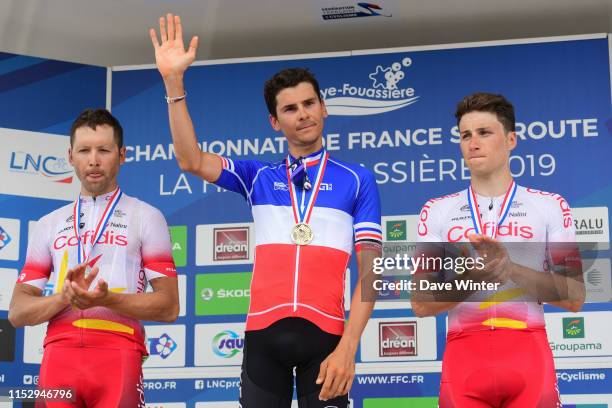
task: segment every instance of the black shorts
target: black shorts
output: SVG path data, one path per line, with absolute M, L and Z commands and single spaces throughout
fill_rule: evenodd
M 341 396 L 327 401 L 320 401 L 318 397 L 322 387 L 315 382 L 319 373 L 320 365 L 336 347 L 341 337 L 325 332 L 309 321 L 301 318 L 284 318 L 261 330 L 249 331 L 245 332 L 245 343 L 241 377 L 240 404 L 241 408 L 290 408 L 293 395 L 294 375 L 297 390 L 298 406 L 302 408 L 347 408 L 349 404 L 348 395 Z

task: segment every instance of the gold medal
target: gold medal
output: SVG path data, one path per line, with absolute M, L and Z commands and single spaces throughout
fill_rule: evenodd
M 297 223 L 293 228 L 291 232 L 291 236 L 294 243 L 298 245 L 306 245 L 310 244 L 314 237 L 314 234 L 312 229 L 308 224 L 304 223 Z

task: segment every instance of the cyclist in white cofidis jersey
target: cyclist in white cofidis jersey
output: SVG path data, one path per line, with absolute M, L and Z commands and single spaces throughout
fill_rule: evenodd
M 183 78 L 184 72 L 195 59 L 197 39 L 192 39 L 188 51 L 184 49 L 180 18 L 170 15 L 160 21 L 161 43 L 157 39 L 155 30 L 151 30 L 157 65 L 166 86 L 170 123 L 177 161 L 182 169 L 243 196 L 251 207 L 255 225 L 256 243 L 249 311 L 247 316 L 243 365 L 239 403 L 245 408 L 290 407 L 295 379 L 298 403 L 301 408 L 347 407 L 355 369 L 355 355 L 360 337 L 373 307 L 373 301 L 361 301 L 361 278 L 354 292 L 349 319 L 346 324 L 343 304 L 346 268 L 355 247 L 361 277 L 368 274 L 374 257 L 380 254 L 381 233 L 379 196 L 373 175 L 361 166 L 343 162 L 332 157 L 322 146 L 323 125 L 327 112 L 316 80 L 310 72 L 301 68 L 282 70 L 265 83 L 264 94 L 272 127 L 285 135 L 290 153 L 273 164 L 252 160 L 235 160 L 200 151 L 187 109 Z M 235 101 L 240 110 L 246 109 L 242 101 Z
M 144 390 L 142 384 L 142 360 L 147 354 L 141 320 L 167 322 L 174 321 L 178 314 L 178 292 L 175 266 L 172 257 L 170 236 L 165 219 L 157 209 L 124 193 L 117 184 L 117 175 L 125 157 L 122 128 L 117 120 L 105 109 L 87 109 L 75 120 L 71 129 L 69 158 L 82 187 L 74 202 L 64 206 L 41 218 L 29 238 L 26 260 L 14 290 L 8 317 L 14 326 L 19 327 L 49 322 L 44 343 L 44 351 L 38 386 L 44 389 L 62 389 L 72 391 L 71 400 L 40 401 L 37 406 L 56 408 L 71 407 L 144 407 Z M 43 297 L 43 290 L 48 282 L 52 283 L 53 293 Z M 153 287 L 153 293 L 144 293 L 148 283 Z
M 501 284 L 497 292 L 466 292 L 451 301 L 436 301 L 416 296 L 412 297 L 412 306 L 416 316 L 429 316 L 448 311 L 448 336 L 443 362 L 439 407 L 476 408 L 496 407 L 513 408 L 536 407 L 540 408 L 559 407 L 560 403 L 552 354 L 547 340 L 541 299 L 551 299 L 550 303 L 572 311 L 580 311 L 585 294 L 570 207 L 565 199 L 559 195 L 517 185 L 510 172 L 509 157 L 516 144 L 514 108 L 502 95 L 478 93 L 465 97 L 458 105 L 456 113 L 460 134 L 460 146 L 463 157 L 471 173 L 471 185 L 459 192 L 427 201 L 421 210 L 417 233 L 420 242 L 470 242 L 484 261 L 484 268 L 471 270 L 460 278 Z M 565 267 L 569 280 L 549 272 L 557 266 Z M 560 288 L 566 288 L 568 295 L 557 297 Z

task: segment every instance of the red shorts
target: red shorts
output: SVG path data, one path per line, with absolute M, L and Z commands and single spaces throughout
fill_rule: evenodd
M 557 408 L 561 406 L 552 354 L 548 342 L 545 330 L 530 331 L 505 329 L 474 331 L 449 334 L 443 360 L 439 406 L 441 408 Z
M 40 401 L 36 403 L 36 407 L 60 408 L 75 407 L 95 407 L 99 408 L 116 407 L 132 408 L 145 406 L 142 370 L 142 354 L 136 350 L 108 349 L 81 347 L 68 347 L 51 343 L 46 346 L 40 371 L 38 387 L 42 389 L 71 389 L 74 396 L 72 401 Z

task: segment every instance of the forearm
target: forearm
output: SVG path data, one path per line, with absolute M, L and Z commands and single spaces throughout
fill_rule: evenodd
M 20 301 L 13 300 L 9 309 L 9 314 L 8 318 L 12 325 L 17 328 L 25 326 L 34 326 L 48 321 L 68 305 L 62 302 L 62 294 L 55 294 L 50 296 L 28 296 L 27 299 L 20 299 Z
M 352 298 L 349 317 L 345 327 L 341 342 L 351 350 L 351 351 L 356 352 L 361 336 L 374 307 L 374 302 L 362 299 L 361 279 L 356 286 Z
M 510 276 L 512 281 L 522 288 L 529 294 L 539 300 L 547 302 L 569 310 L 576 311 L 580 309 L 584 301 L 585 295 L 585 290 L 584 285 L 581 279 L 565 276 L 555 273 L 549 273 L 535 270 L 513 263 L 511 266 L 511 272 Z
M 187 108 L 186 99 L 177 102 L 168 104 L 169 123 L 174 146 L 175 156 L 181 169 L 185 171 L 192 171 L 198 168 L 202 152 L 198 145 L 194 127 Z M 182 75 L 179 76 L 163 78 L 166 89 L 166 94 L 170 97 L 177 97 L 185 94 L 183 79 Z
M 142 293 L 134 294 L 125 294 L 109 292 L 108 297 L 104 303 L 104 306 L 124 316 L 139 320 L 143 320 L 161 322 L 171 322 L 177 319 L 179 309 L 178 301 L 171 296 L 163 292 Z

